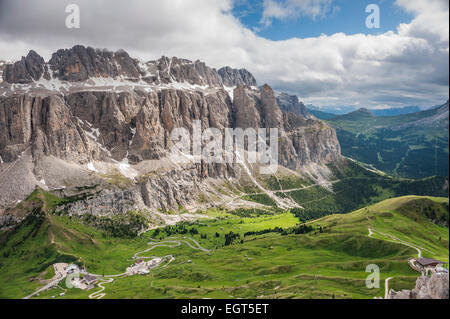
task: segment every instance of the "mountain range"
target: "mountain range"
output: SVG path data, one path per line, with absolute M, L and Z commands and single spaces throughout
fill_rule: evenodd
M 211 184 L 211 178 L 220 183 L 232 179 L 238 180 L 243 172 L 240 164 L 178 164 L 170 161 L 168 154 L 173 143 L 168 136 L 175 127 L 192 128 L 193 120 L 200 120 L 203 128 L 214 127 L 218 129 L 272 127 L 280 128 L 279 155 L 280 165 L 294 171 L 301 170 L 306 178 L 320 178 L 317 168 L 341 159 L 339 144 L 334 130 L 319 120 L 299 114 L 281 111 L 274 93 L 268 84 L 257 89 L 255 79 L 248 71 L 223 68 L 217 71 L 198 61 L 167 57 L 143 63 L 130 57 L 125 51 L 112 52 L 79 46 L 70 49 L 58 50 L 47 63 L 34 51 L 13 64 L 5 64 L 0 93 L 0 137 L 1 179 L 8 182 L 0 185 L 0 206 L 3 210 L 23 200 L 37 187 L 57 192 L 66 197 L 80 193 L 79 188 L 91 187 L 101 189 L 94 198 L 76 204 L 70 210 L 75 212 L 86 211 L 97 214 L 112 210 L 124 212 L 131 209 L 162 210 L 176 210 L 180 207 L 199 209 L 198 196 L 204 193 L 220 202 L 224 199 Z
M 408 157 L 428 149 L 437 141 L 442 144 L 440 151 L 448 155 L 448 104 L 433 110 L 394 117 L 378 117 L 365 109 L 324 121 L 316 118 L 296 96 L 274 90 L 267 84 L 260 85 L 249 71 L 225 66 L 217 70 L 200 61 L 165 57 L 152 61 L 139 61 L 122 50 L 115 52 L 77 45 L 54 53 L 48 62 L 33 50 L 16 62 L 0 64 L 0 236 L 0 298 L 54 298 L 56 289 L 64 288 L 61 298 L 149 298 L 294 298 L 372 298 L 385 291 L 364 289 L 365 265 L 375 261 L 382 266 L 383 274 L 399 276 L 394 288 L 412 288 L 417 275 L 404 260 L 415 253 L 416 245 L 403 245 L 413 240 L 434 250 L 426 256 L 444 259 L 448 256 L 448 200 L 439 197 L 448 197 L 448 173 L 430 177 L 428 166 L 441 174 L 443 167 Z M 170 151 L 174 145 L 171 134 L 176 127 L 193 131 L 197 120 L 203 129 L 215 128 L 222 133 L 228 128 L 255 129 L 263 127 L 278 129 L 278 170 L 270 174 L 261 174 L 259 165 L 238 157 L 230 163 L 196 162 L 188 153 L 183 163 L 174 161 Z M 100 290 L 92 292 L 63 285 L 59 266 L 73 264 L 83 268 L 85 279 L 96 278 Z M 401 147 L 407 147 L 407 156 L 390 175 L 379 170 L 390 171 L 388 154 L 402 151 Z M 385 166 L 370 165 L 370 156 L 380 148 L 372 139 L 393 143 L 376 155 Z M 427 235 L 423 240 L 412 230 L 417 228 Z M 316 274 L 322 270 L 321 283 L 316 289 Z M 417 179 L 403 178 L 414 170 Z M 156 264 L 144 269 L 148 259 Z M 395 241 L 385 233 L 395 233 Z
M 393 116 L 405 114 L 416 113 L 422 111 L 421 107 L 415 106 L 405 106 L 407 107 L 394 108 L 396 107 L 391 108 L 377 109 L 370 109 L 371 113 L 377 116 Z M 319 119 L 326 120 L 331 118 L 337 115 L 344 115 L 356 111 L 356 108 L 345 109 L 345 111 L 336 111 L 335 109 L 327 108 L 322 109 L 314 106 L 308 106 L 307 109 L 309 113 L 313 115 Z M 441 105 L 433 106 L 428 109 L 432 109 L 440 107 Z
M 274 127 L 280 129 L 278 155 L 280 168 L 277 179 L 294 176 L 299 186 L 318 185 L 326 193 L 337 187 L 332 181 L 348 166 L 355 175 L 359 169 L 341 155 L 341 148 L 335 131 L 331 126 L 309 114 L 305 106 L 294 96 L 274 91 L 267 83 L 257 88 L 257 83 L 251 72 L 226 67 L 216 70 L 199 61 L 163 57 L 158 60 L 145 62 L 132 58 L 124 51 L 113 52 L 80 46 L 54 52 L 48 63 L 34 51 L 15 63 L 3 65 L 3 82 L 0 86 L 0 175 L 3 182 L 0 186 L 0 208 L 2 219 L 8 221 L 23 218 L 21 214 L 11 209 L 26 198 L 38 187 L 63 197 L 80 198 L 61 208 L 70 214 L 109 215 L 133 210 L 144 211 L 157 221 L 172 222 L 163 212 L 185 209 L 193 213 L 202 208 L 220 205 L 236 208 L 254 205 L 255 199 L 251 196 L 236 196 L 222 192 L 224 185 L 230 183 L 245 189 L 244 193 L 260 193 L 258 204 L 274 203 L 281 208 L 304 207 L 302 200 L 294 196 L 279 196 L 264 186 L 268 177 L 257 174 L 258 165 L 242 161 L 229 164 L 187 163 L 174 163 L 168 151 L 175 143 L 169 138 L 172 129 L 182 127 L 192 131 L 194 121 L 199 120 L 203 129 L 213 127 L 223 132 L 226 128 L 246 128 Z M 363 203 L 346 199 L 343 203 L 329 206 L 333 211 L 357 209 Z M 347 123 L 349 118 L 372 118 L 369 112 L 360 110 L 329 123 Z M 407 129 L 403 120 L 395 131 Z M 178 218 L 192 218 L 186 214 Z

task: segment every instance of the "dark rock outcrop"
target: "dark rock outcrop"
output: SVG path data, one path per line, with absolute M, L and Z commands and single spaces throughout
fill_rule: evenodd
M 261 87 L 261 107 L 263 114 L 263 118 L 266 120 L 263 127 L 272 128 L 280 128 L 282 124 L 282 112 L 280 108 L 277 104 L 276 99 L 274 93 L 272 89 L 269 85 L 265 84 Z
M 287 112 L 290 112 L 295 114 L 300 115 L 306 118 L 310 118 L 311 116 L 306 107 L 303 103 L 299 101 L 298 97 L 294 95 L 290 95 L 286 93 L 280 93 L 277 97 L 277 102 L 281 109 Z
M 233 69 L 227 66 L 220 69 L 218 71 L 224 85 L 230 87 L 241 85 L 254 86 L 258 85 L 255 79 L 252 74 L 245 69 Z
M 4 68 L 3 76 L 3 80 L 9 83 L 17 83 L 24 84 L 39 80 L 43 75 L 49 80 L 49 74 L 44 59 L 39 55 L 35 51 L 31 50 L 26 57 L 22 57 L 22 60 L 18 61 L 13 64 L 7 64 Z
M 145 79 L 148 83 L 155 84 L 166 84 L 172 82 L 185 83 L 193 85 L 216 87 L 222 87 L 222 82 L 220 77 L 216 70 L 208 67 L 204 62 L 198 61 L 193 62 L 189 60 L 174 57 L 172 58 L 163 57 L 156 61 L 152 61 L 148 62 L 144 65 L 150 74 Z
M 70 49 L 62 49 L 53 54 L 49 64 L 54 73 L 54 76 L 61 80 L 70 81 L 84 81 L 91 77 L 113 77 L 122 76 L 132 78 L 138 78 L 140 74 L 137 60 L 131 58 L 125 51 L 121 50 L 116 52 L 112 52 L 105 50 L 94 49 L 90 47 L 86 47 L 78 45 Z

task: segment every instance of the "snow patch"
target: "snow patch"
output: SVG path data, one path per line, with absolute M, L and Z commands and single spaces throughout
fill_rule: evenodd
M 234 90 L 236 87 L 237 86 L 230 87 L 224 86 L 225 91 L 227 92 L 232 102 L 233 102 L 234 98 Z
M 133 180 L 138 176 L 138 172 L 132 168 L 130 164 L 129 165 L 128 155 L 128 151 L 124 159 L 122 159 L 122 161 L 118 163 L 118 167 L 121 174 L 128 178 L 133 179 Z
M 129 142 L 129 146 L 131 146 L 133 142 L 134 137 L 136 133 L 136 128 L 130 128 L 132 135 L 132 137 L 130 141 Z
M 94 172 L 97 172 L 96 168 L 95 168 L 93 163 L 91 161 L 89 164 L 88 162 L 87 169 Z
M 51 78 L 50 80 L 47 80 L 41 77 L 35 84 L 38 87 L 44 88 L 50 91 L 68 91 L 71 85 L 70 83 L 61 81 L 58 79 Z M 32 88 L 31 87 L 30 85 L 27 89 L 28 89 Z
M 82 128 L 86 135 L 94 141 L 98 147 L 106 153 L 107 153 L 109 157 L 112 157 L 112 155 L 110 151 L 103 145 L 98 141 L 98 139 L 100 136 L 100 132 L 98 128 L 94 128 L 92 124 L 87 121 L 84 121 L 79 118 L 77 118 L 78 122 L 82 125 L 86 125 L 89 127 L 90 131 L 88 131 Z
M 172 81 L 172 82 L 164 86 L 162 86 L 160 87 L 167 88 L 171 88 L 179 90 L 187 90 L 194 91 L 201 90 L 203 91 L 207 89 L 208 87 L 207 85 L 203 85 L 191 84 L 187 82 L 178 82 Z

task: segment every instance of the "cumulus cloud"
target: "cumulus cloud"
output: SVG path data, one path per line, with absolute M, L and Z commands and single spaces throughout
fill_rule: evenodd
M 89 45 L 99 48 L 118 49 L 123 48 L 131 54 L 144 60 L 155 59 L 162 55 L 184 57 L 194 60 L 199 59 L 216 68 L 226 65 L 247 69 L 253 73 L 260 84 L 268 83 L 278 90 L 296 94 L 306 102 L 321 105 L 358 105 L 368 107 L 380 105 L 435 105 L 448 98 L 448 60 L 449 56 L 448 23 L 448 0 L 398 0 L 397 5 L 415 16 L 411 23 L 399 25 L 398 29 L 377 35 L 354 34 L 350 35 L 339 33 L 311 38 L 274 41 L 259 36 L 241 24 L 232 14 L 233 0 L 131 0 L 127 1 L 89 0 L 28 1 L 24 0 L 0 0 L 0 58 L 16 59 L 33 49 L 48 59 L 53 51 L 78 44 Z M 81 12 L 81 29 L 67 29 L 64 23 L 66 18 L 65 7 L 70 3 L 79 4 Z M 306 10 L 304 14 L 319 17 L 328 1 L 295 1 L 291 2 L 322 6 L 322 11 Z M 277 13 L 281 18 L 284 13 L 273 11 L 273 18 Z M 281 8 L 288 5 L 290 0 L 285 0 Z
M 443 43 L 448 45 L 449 37 L 449 25 L 448 21 L 449 17 L 449 0 L 434 0 L 430 1 L 416 0 L 397 0 L 396 4 L 407 11 L 416 15 L 415 19 L 409 24 L 401 24 L 399 27 L 399 34 L 406 36 L 419 37 L 433 41 L 438 44 Z

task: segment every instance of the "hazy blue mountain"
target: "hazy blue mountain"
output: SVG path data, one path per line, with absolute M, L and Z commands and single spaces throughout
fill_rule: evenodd
M 306 109 L 310 110 L 321 111 L 319 112 L 329 113 L 337 115 L 342 115 L 347 114 L 356 110 L 356 109 L 358 109 L 353 106 L 324 106 L 320 107 L 310 104 L 305 106 L 308 108 Z
M 419 112 L 422 110 L 417 106 L 406 106 L 408 107 L 397 108 L 379 109 L 375 110 L 371 110 L 372 113 L 377 116 L 392 116 L 406 114 Z

